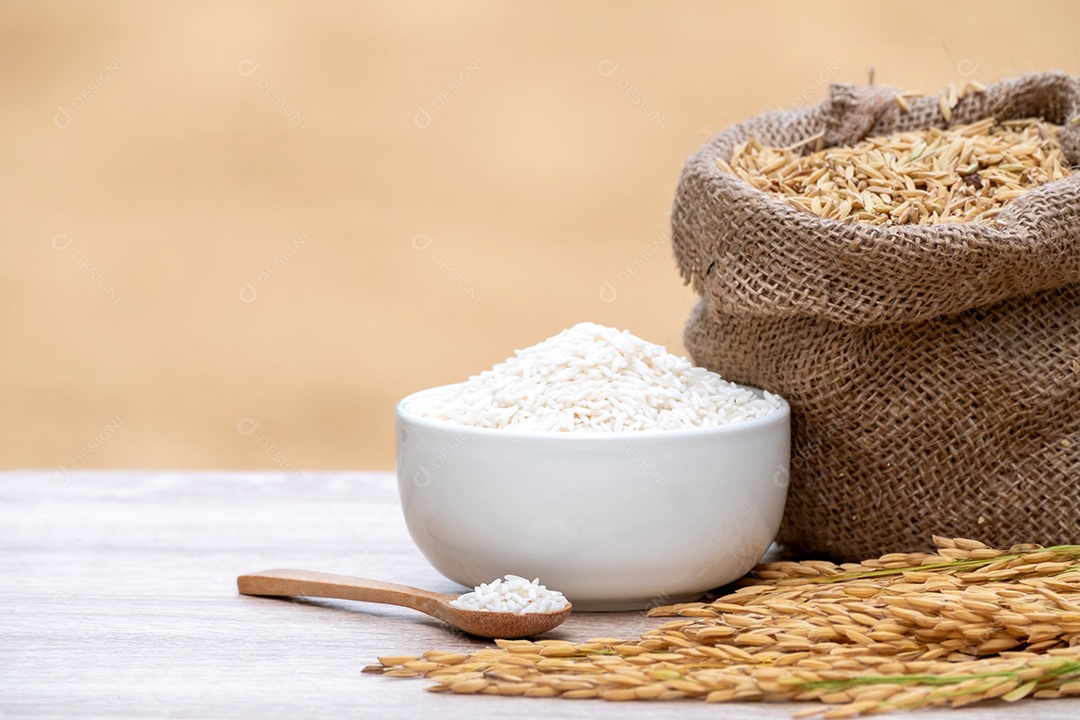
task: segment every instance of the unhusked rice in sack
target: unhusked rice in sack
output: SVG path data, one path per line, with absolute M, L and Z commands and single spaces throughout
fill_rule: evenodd
M 988 223 L 872 224 L 823 218 L 763 192 L 717 166 L 750 138 L 783 149 L 820 135 L 825 146 L 850 146 L 867 137 L 928 128 L 957 126 L 994 116 L 999 121 L 1035 117 L 1063 126 L 1059 138 L 1068 165 L 1080 163 L 1080 79 L 1058 72 L 1011 79 L 962 96 L 902 98 L 885 88 L 833 85 L 830 99 L 814 107 L 763 114 L 724 131 L 691 157 L 682 174 L 673 211 L 673 246 L 683 276 L 702 297 L 688 323 L 684 339 L 694 361 L 732 381 L 761 387 L 784 396 L 792 404 L 792 457 L 788 504 L 778 540 L 794 552 L 849 560 L 922 546 L 931 534 L 977 538 L 997 547 L 1020 542 L 1080 543 L 1080 173 L 1023 192 Z

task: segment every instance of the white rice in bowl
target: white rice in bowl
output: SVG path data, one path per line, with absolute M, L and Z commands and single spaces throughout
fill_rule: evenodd
M 530 348 L 516 351 L 514 356 L 443 393 L 430 393 L 410 404 L 408 410 L 421 417 L 465 426 L 526 431 L 577 432 L 615 432 L 715 427 L 761 417 L 782 408 L 781 399 L 765 391 L 763 395 L 725 380 L 718 374 L 694 365 L 687 359 L 626 332 L 593 323 L 580 323 Z

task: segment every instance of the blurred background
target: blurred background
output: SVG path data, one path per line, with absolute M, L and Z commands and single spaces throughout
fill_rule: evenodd
M 722 127 L 763 111 L 822 101 L 830 82 L 866 82 L 872 65 L 879 83 L 928 92 L 970 79 L 985 82 L 1048 68 L 1080 73 L 1080 4 L 1073 2 L 640 2 L 241 2 L 198 0 L 4 2 L 0 27 L 0 233 L 0 460 L 5 468 L 138 468 L 392 469 L 393 405 L 411 391 L 464 379 L 574 323 L 587 320 L 619 327 L 682 354 L 681 329 L 694 299 L 674 268 L 668 230 L 670 204 L 684 159 Z

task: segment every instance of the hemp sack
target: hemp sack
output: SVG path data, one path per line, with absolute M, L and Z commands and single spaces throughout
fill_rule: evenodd
M 824 219 L 759 191 L 717 167 L 716 158 L 730 160 L 733 146 L 754 136 L 767 145 L 787 147 L 823 131 L 825 146 L 851 145 L 868 136 L 971 123 L 992 115 L 999 120 L 1039 117 L 1064 127 L 1060 137 L 1069 166 L 1080 164 L 1080 78 L 1053 72 L 1015 78 L 963 96 L 946 121 L 936 96 L 909 99 L 910 111 L 902 111 L 889 88 L 833 85 L 829 100 L 813 107 L 765 113 L 721 132 L 687 161 L 673 209 L 673 247 L 683 278 L 702 296 L 685 329 L 685 343 L 694 361 L 733 381 L 767 389 L 785 397 L 792 406 L 792 451 L 788 501 L 778 541 L 794 553 L 851 560 L 922 547 L 931 534 L 980 539 L 995 548 L 1021 542 L 1080 543 L 1080 173 L 1034 188 L 1011 202 L 988 224 L 873 225 Z

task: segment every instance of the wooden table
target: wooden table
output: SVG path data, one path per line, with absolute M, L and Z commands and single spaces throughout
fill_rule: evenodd
M 335 601 L 291 601 L 237 596 L 236 575 L 273 567 L 297 567 L 368 576 L 450 592 L 460 589 L 431 568 L 411 543 L 401 517 L 395 482 L 390 473 L 319 473 L 290 476 L 253 472 L 86 472 L 19 471 L 0 473 L 0 564 L 5 612 L 0 621 L 0 717 L 76 716 L 90 718 L 212 717 L 217 718 L 371 717 L 494 718 L 530 716 L 569 717 L 787 718 L 799 706 L 754 704 L 718 706 L 692 701 L 662 704 L 426 694 L 424 680 L 398 680 L 359 673 L 378 655 L 480 647 L 485 643 L 455 636 L 439 623 L 406 609 Z M 1080 718 L 1080 700 L 1056 700 L 919 712 L 917 718 Z M 594 636 L 632 636 L 660 622 L 637 613 L 576 614 L 550 636 L 579 642 Z

